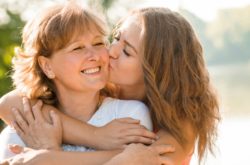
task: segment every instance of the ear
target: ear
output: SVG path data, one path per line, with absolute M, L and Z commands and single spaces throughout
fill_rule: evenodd
M 55 75 L 53 71 L 50 63 L 50 59 L 47 59 L 49 58 L 43 56 L 39 56 L 38 58 L 38 62 L 40 67 L 46 76 L 50 79 L 56 78 L 55 77 Z

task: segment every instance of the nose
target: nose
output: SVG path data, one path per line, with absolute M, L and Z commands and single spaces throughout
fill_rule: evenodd
M 119 58 L 119 47 L 118 43 L 112 43 L 109 48 L 109 57 L 113 59 L 115 59 Z
M 88 53 L 88 60 L 93 61 L 99 61 L 100 60 L 100 56 L 101 56 L 99 51 L 97 51 L 93 48 L 91 48 L 89 49 L 87 55 Z

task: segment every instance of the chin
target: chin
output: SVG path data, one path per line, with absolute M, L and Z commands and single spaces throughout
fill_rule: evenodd
M 94 88 L 97 89 L 101 90 L 102 89 L 106 86 L 107 82 L 108 81 L 102 81 L 104 82 L 97 83 Z
M 120 83 L 119 82 L 118 80 L 117 82 L 117 78 L 114 77 L 116 76 L 109 76 L 109 82 L 116 84 Z

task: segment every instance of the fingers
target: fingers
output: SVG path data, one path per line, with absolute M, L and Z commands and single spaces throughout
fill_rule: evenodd
M 142 126 L 140 130 L 140 131 L 137 132 L 140 133 L 141 136 L 149 138 L 156 140 L 158 139 L 158 137 L 155 133 L 150 131 L 146 128 L 143 126 Z
M 133 135 L 146 137 L 149 138 L 157 140 L 156 139 L 158 138 L 156 134 L 148 130 L 143 125 L 139 125 L 140 121 L 141 120 L 137 120 L 132 118 L 119 118 L 121 119 L 117 119 L 117 121 L 122 122 L 130 125 L 123 125 L 127 127 L 127 135 L 129 134 Z
M 139 124 L 140 122 L 140 120 L 137 120 L 132 118 L 126 117 L 128 118 L 125 118 L 115 119 L 120 122 L 124 122 L 130 124 Z
M 132 135 L 137 136 L 141 136 L 146 138 L 150 138 L 152 140 L 157 140 L 158 138 L 158 136 L 154 133 L 146 129 L 146 128 L 139 125 L 139 127 L 137 126 L 133 126 L 136 128 L 130 128 L 126 130 L 126 136 Z
M 14 115 L 15 122 L 12 122 L 13 125 L 16 130 L 20 130 L 22 133 L 23 131 L 28 129 L 28 125 L 26 121 L 26 119 L 25 121 L 18 109 L 14 108 L 12 108 L 12 112 Z
M 27 97 L 23 97 L 22 102 L 23 100 L 23 106 L 24 110 L 23 110 L 25 117 L 28 122 L 28 123 L 32 123 L 34 120 L 34 116 L 32 111 L 31 110 L 31 106 L 29 101 Z
M 152 144 L 152 143 L 155 141 L 149 138 L 147 138 L 140 136 L 129 136 L 127 137 L 126 137 L 125 141 L 123 143 L 127 144 L 134 143 L 140 143 L 148 145 Z
M 41 111 L 43 104 L 44 103 L 40 100 L 38 100 L 36 104 L 32 107 L 33 115 L 34 113 L 35 120 L 42 121 L 42 122 L 45 121 L 44 117 Z
M 161 155 L 166 153 L 170 153 L 175 152 L 175 147 L 174 147 L 171 145 L 158 145 L 154 146 L 151 147 L 155 147 L 153 148 Z
M 61 123 L 60 118 L 54 111 L 50 111 L 50 116 L 52 121 L 52 125 L 56 127 L 61 127 Z
M 14 128 L 19 136 L 22 137 L 24 137 L 25 133 L 24 134 L 24 130 L 22 130 L 18 124 L 14 121 L 11 123 L 12 127 L 14 127 Z
M 22 152 L 23 152 L 23 147 L 15 144 L 10 144 L 8 147 L 12 153 L 13 152 L 14 154 L 18 154 Z

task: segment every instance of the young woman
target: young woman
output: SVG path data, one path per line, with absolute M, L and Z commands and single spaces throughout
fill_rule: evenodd
M 219 118 L 218 107 L 216 97 L 210 83 L 209 76 L 203 58 L 202 48 L 191 26 L 182 16 L 177 13 L 164 8 L 148 8 L 136 10 L 120 22 L 116 30 L 115 40 L 110 49 L 110 54 L 111 58 L 110 65 L 110 79 L 119 86 L 120 92 L 120 98 L 128 99 L 139 99 L 145 102 L 150 109 L 151 115 L 160 139 L 156 141 L 153 145 L 168 143 L 175 146 L 176 152 L 167 155 L 174 165 L 188 162 L 189 156 L 193 153 L 195 141 L 197 140 L 199 158 L 202 158 L 206 149 L 212 149 L 213 144 L 213 140 L 216 134 L 216 124 Z M 49 151 L 52 155 L 62 159 L 73 158 L 73 156 L 65 153 Z M 76 154 L 74 163 L 80 162 L 84 159 Z M 45 156 L 43 160 L 49 160 L 49 156 Z M 132 77 L 134 75 L 133 79 L 127 79 L 128 76 Z M 73 133 L 79 137 L 79 132 Z

